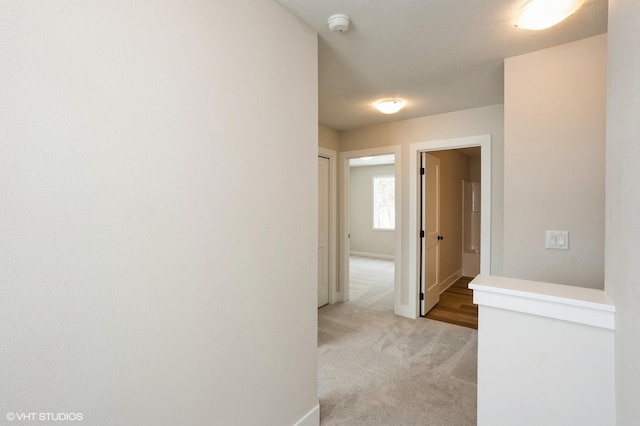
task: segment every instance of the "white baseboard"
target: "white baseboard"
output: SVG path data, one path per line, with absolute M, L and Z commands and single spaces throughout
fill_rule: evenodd
M 340 302 L 345 302 L 344 297 L 345 294 L 343 289 L 340 290 L 342 291 L 335 291 L 332 298 L 330 298 L 330 304 L 334 304 Z
M 400 316 L 411 319 L 417 319 L 417 314 L 415 306 L 413 309 L 408 305 L 401 305 L 398 307 L 394 308 L 394 314 Z
M 452 285 L 460 278 L 463 276 L 462 273 L 462 269 L 459 269 L 450 276 L 444 280 L 439 283 L 440 294 L 441 294 L 445 291 Z
M 391 255 L 387 255 L 374 253 L 364 252 L 354 251 L 350 251 L 350 255 L 361 256 L 366 257 L 383 259 L 394 260 L 395 256 Z
M 298 421 L 294 426 L 319 426 L 320 422 L 320 407 L 318 403 L 315 407 Z

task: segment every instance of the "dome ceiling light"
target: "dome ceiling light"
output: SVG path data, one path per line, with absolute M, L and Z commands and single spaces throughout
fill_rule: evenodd
M 383 100 L 376 101 L 374 105 L 377 110 L 384 114 L 393 114 L 397 112 L 402 109 L 405 105 L 405 101 L 398 99 L 381 99 Z
M 548 28 L 557 24 L 573 14 L 583 5 L 585 0 L 531 0 L 521 8 L 515 26 L 522 29 L 539 30 Z

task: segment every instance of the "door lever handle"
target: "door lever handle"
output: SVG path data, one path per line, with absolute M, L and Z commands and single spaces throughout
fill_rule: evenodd
M 441 241 L 445 238 L 441 235 L 438 235 L 437 239 L 439 240 L 437 241 Z

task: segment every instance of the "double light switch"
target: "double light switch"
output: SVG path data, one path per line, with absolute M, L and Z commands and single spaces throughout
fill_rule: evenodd
M 546 231 L 546 248 L 551 249 L 555 249 L 568 250 L 569 246 L 569 235 L 568 231 Z

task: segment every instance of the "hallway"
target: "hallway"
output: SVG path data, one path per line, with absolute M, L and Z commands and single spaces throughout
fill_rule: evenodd
M 319 396 L 321 408 L 321 425 L 418 425 L 459 426 L 476 425 L 477 336 L 477 330 L 427 319 L 412 320 L 393 315 L 393 261 L 356 257 L 351 260 L 352 277 L 350 302 L 325 306 L 318 311 Z

